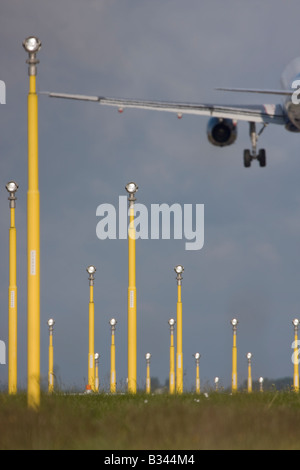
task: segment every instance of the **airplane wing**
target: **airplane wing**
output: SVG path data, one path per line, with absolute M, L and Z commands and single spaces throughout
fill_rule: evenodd
M 117 107 L 122 112 L 125 108 L 146 109 L 176 113 L 178 117 L 182 117 L 184 114 L 199 115 L 221 118 L 227 118 L 237 120 L 267 124 L 273 123 L 282 125 L 286 124 L 286 116 L 284 112 L 283 107 L 279 104 L 248 105 L 232 106 L 227 105 L 203 104 L 183 103 L 173 102 L 151 101 L 127 99 L 109 98 L 98 96 L 92 96 L 75 94 L 71 94 L 47 92 L 40 92 L 40 94 L 45 94 L 50 97 L 77 100 L 97 102 L 101 105 Z
M 284 96 L 292 96 L 293 93 L 295 93 L 295 90 L 286 90 L 280 89 L 282 90 L 264 89 L 254 89 L 234 88 L 219 88 L 219 87 L 214 89 L 221 91 L 240 92 L 249 93 L 264 94 L 268 94 Z

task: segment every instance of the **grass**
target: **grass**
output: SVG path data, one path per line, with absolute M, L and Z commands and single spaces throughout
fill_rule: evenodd
M 239 450 L 246 449 L 285 450 L 300 449 L 300 396 L 295 392 L 238 393 L 234 395 L 223 393 L 211 393 L 208 398 L 203 395 L 185 394 L 181 396 L 139 394 L 132 396 L 127 394 L 114 396 L 106 394 L 89 395 L 53 394 L 52 396 L 42 395 L 40 408 L 38 412 L 28 409 L 26 393 L 21 393 L 15 396 L 9 396 L 4 393 L 0 394 L 0 450 L 7 450 L 174 450 Z

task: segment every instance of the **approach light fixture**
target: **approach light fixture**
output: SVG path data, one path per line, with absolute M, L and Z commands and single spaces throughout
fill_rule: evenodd
M 55 323 L 54 319 L 50 318 L 47 323 L 49 327 L 49 328 L 53 327 Z
M 11 181 L 6 184 L 6 188 L 9 193 L 15 193 L 18 189 L 19 186 L 18 185 L 15 181 Z
M 35 53 L 39 51 L 41 47 L 41 42 L 37 37 L 33 36 L 28 36 L 23 42 L 23 46 L 25 50 L 29 53 Z
M 264 379 L 263 377 L 259 377 L 258 381 L 259 383 L 259 388 L 260 392 L 263 392 L 263 385 Z
M 177 274 L 182 274 L 184 271 L 184 267 L 181 265 L 177 265 L 174 269 Z
M 125 187 L 126 191 L 130 194 L 135 194 L 138 190 L 138 185 L 136 183 L 132 182 L 128 183 Z
M 90 274 L 94 274 L 96 272 L 96 268 L 92 265 L 87 268 L 87 272 Z

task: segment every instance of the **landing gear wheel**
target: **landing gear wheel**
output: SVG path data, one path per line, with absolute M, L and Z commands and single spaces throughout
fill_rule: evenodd
M 250 152 L 251 151 L 247 149 L 245 150 L 244 151 L 244 166 L 246 167 L 250 167 L 251 165 L 252 157 Z
M 265 167 L 266 165 L 266 154 L 265 149 L 260 149 L 257 158 L 261 167 Z

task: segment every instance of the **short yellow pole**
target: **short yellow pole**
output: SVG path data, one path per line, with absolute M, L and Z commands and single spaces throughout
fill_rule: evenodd
M 95 392 L 99 392 L 99 360 L 100 356 L 99 353 L 95 353 L 94 357 L 95 363 Z
M 36 91 L 36 76 L 37 70 L 36 65 L 38 62 L 36 55 L 42 45 L 37 37 L 29 37 L 23 41 L 23 46 L 29 55 L 28 64 L 29 83 L 28 106 L 28 182 L 27 205 L 27 248 L 28 270 L 27 274 L 28 278 L 27 286 L 28 296 L 28 406 L 34 409 L 38 409 L 40 405 L 40 204 L 38 182 L 38 97 Z
M 150 361 L 151 355 L 150 353 L 146 353 L 145 357 L 146 359 L 146 393 L 149 394 L 150 394 L 151 390 L 151 386 L 150 371 Z
M 299 392 L 299 374 L 298 353 L 298 331 L 299 321 L 296 317 L 292 322 L 294 326 L 294 356 L 293 354 L 294 362 L 294 367 L 293 384 L 293 388 L 295 392 Z
M 219 377 L 215 377 L 214 381 L 215 383 L 215 391 L 217 392 L 219 388 Z
M 89 341 L 88 364 L 88 389 L 95 391 L 95 373 L 94 350 L 94 289 L 94 274 L 97 269 L 93 266 L 89 266 L 87 269 L 89 276 L 90 295 L 89 300 Z
M 168 322 L 170 327 L 170 361 L 169 382 L 169 393 L 174 395 L 175 391 L 175 361 L 174 340 L 174 333 L 175 319 L 171 318 Z
M 17 182 L 11 181 L 6 186 L 6 188 L 9 193 L 10 220 L 9 239 L 9 278 L 8 301 L 8 327 L 9 331 L 8 336 L 8 394 L 17 394 L 17 251 L 16 238 L 15 215 L 16 198 L 15 193 L 18 188 Z
M 234 318 L 234 319 L 230 320 L 233 328 L 233 338 L 232 357 L 232 391 L 234 394 L 237 390 L 237 353 L 236 336 L 238 320 Z
M 183 365 L 182 342 L 182 313 L 181 290 L 182 274 L 184 270 L 183 266 L 179 265 L 174 268 L 174 269 L 177 274 L 177 321 L 177 350 L 176 357 L 177 361 L 176 372 L 176 391 L 179 395 L 183 393 Z
M 248 393 L 251 393 L 252 391 L 252 380 L 251 367 L 251 363 L 252 355 L 251 353 L 247 353 L 246 358 L 247 356 L 248 364 L 248 372 L 247 389 Z
M 201 355 L 199 353 L 195 353 L 194 355 L 196 363 L 196 385 L 195 389 L 197 394 L 200 394 L 200 374 L 199 367 L 200 359 Z
M 116 393 L 116 370 L 115 349 L 115 333 L 116 325 L 117 321 L 113 318 L 110 320 L 111 332 L 111 360 L 110 381 L 110 392 L 112 393 Z
M 49 319 L 48 321 L 49 333 L 49 356 L 48 361 L 49 359 L 48 374 L 48 391 L 49 393 L 53 393 L 54 389 L 54 363 L 53 342 L 53 335 L 54 323 L 55 323 L 53 319 Z
M 130 217 L 128 233 L 128 392 L 135 394 L 137 390 L 137 320 L 136 297 L 136 259 L 135 240 L 136 236 L 134 222 L 134 210 L 135 194 L 139 187 L 134 183 L 132 182 L 127 184 L 125 188 L 129 194 L 128 201 L 129 199 L 129 219 Z

